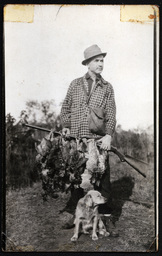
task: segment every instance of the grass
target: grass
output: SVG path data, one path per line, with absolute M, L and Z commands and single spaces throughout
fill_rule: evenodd
M 48 198 L 48 202 L 43 202 L 41 195 L 42 190 L 40 181 L 36 183 L 31 187 L 25 188 L 17 191 L 11 190 L 7 192 L 6 199 L 6 251 L 35 251 L 39 252 L 43 251 L 47 252 L 48 251 L 57 252 L 61 251 L 89 252 L 93 251 L 104 252 L 116 251 L 129 252 L 144 252 L 154 250 L 156 248 L 150 249 L 152 243 L 155 237 L 154 202 L 154 174 L 153 167 L 151 164 L 147 171 L 147 178 L 144 178 L 140 175 L 127 164 L 119 162 L 117 157 L 111 154 L 110 159 L 112 188 L 114 201 L 118 207 L 119 219 L 116 224 L 119 231 L 119 237 L 115 238 L 111 237 L 99 237 L 99 240 L 95 241 L 91 240 L 90 236 L 85 235 L 81 235 L 76 243 L 71 242 L 70 239 L 73 234 L 73 229 L 67 230 L 61 229 L 62 224 L 72 217 L 70 214 L 65 212 L 61 214 L 59 211 L 65 206 L 67 201 L 69 198 L 69 194 L 60 193 L 58 198 Z M 141 202 L 149 203 L 149 208 Z M 138 201 L 140 203 L 134 203 L 134 201 Z

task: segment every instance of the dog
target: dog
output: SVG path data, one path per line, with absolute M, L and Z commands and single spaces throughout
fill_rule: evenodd
M 90 190 L 84 197 L 79 200 L 76 208 L 75 215 L 74 223 L 75 225 L 73 238 L 72 236 L 71 241 L 77 241 L 80 231 L 80 225 L 82 228 L 82 232 L 85 234 L 89 234 L 88 230 L 92 228 L 92 240 L 98 240 L 97 232 L 97 230 L 100 235 L 108 236 L 111 234 L 110 233 L 106 231 L 106 228 L 98 212 L 98 205 L 100 204 L 104 204 L 107 200 L 102 196 L 100 192 L 94 190 Z

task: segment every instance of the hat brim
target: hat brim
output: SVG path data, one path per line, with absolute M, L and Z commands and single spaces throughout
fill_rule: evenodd
M 85 65 L 87 64 L 87 62 L 96 57 L 102 55 L 104 57 L 108 54 L 106 53 L 101 53 L 96 55 L 95 55 L 89 58 L 82 61 L 82 64 Z

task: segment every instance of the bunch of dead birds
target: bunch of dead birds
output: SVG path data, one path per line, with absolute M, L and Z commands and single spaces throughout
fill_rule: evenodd
M 37 146 L 37 150 L 38 154 L 36 157 L 36 167 L 40 175 L 42 182 L 43 193 L 42 194 L 43 200 L 45 200 L 46 202 L 48 195 L 54 198 L 58 197 L 58 192 L 67 192 L 76 188 L 80 187 L 82 180 L 82 175 L 86 168 L 91 175 L 90 183 L 96 186 L 100 186 L 100 181 L 104 172 L 106 167 L 105 164 L 106 154 L 104 154 L 96 144 L 94 139 L 85 140 L 87 139 L 75 139 L 74 137 L 68 136 L 64 137 L 53 132 L 51 132 L 48 136 L 42 139 L 41 143 Z

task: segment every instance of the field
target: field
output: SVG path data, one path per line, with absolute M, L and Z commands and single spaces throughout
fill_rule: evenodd
M 70 194 L 60 193 L 58 198 L 52 198 L 48 197 L 48 201 L 44 202 L 41 195 L 42 190 L 41 186 L 41 182 L 34 183 L 32 187 L 22 188 L 18 190 L 9 190 L 6 194 L 6 251 L 16 251 L 55 252 L 66 252 L 70 251 L 79 252 L 107 252 L 111 251 L 124 252 L 142 252 L 155 251 L 154 241 L 155 237 L 155 219 L 154 196 L 154 173 L 153 164 L 150 164 L 146 171 L 147 178 L 144 178 L 133 169 L 128 164 L 119 162 L 118 158 L 111 153 L 110 157 L 111 177 L 113 199 L 115 203 L 119 218 L 116 224 L 119 231 L 119 237 L 101 237 L 96 241 L 92 241 L 89 235 L 81 235 L 76 243 L 69 241 L 73 234 L 73 229 L 67 230 L 60 228 L 72 215 L 66 212 L 60 213 L 60 210 L 64 208 Z

